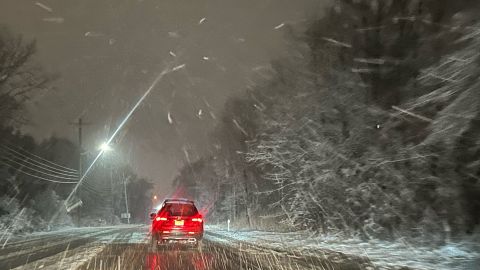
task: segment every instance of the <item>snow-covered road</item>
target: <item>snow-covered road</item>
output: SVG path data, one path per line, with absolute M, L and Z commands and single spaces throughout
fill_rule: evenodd
M 338 262 L 324 258 L 309 256 L 308 258 L 293 254 L 283 253 L 254 246 L 245 245 L 242 241 L 233 242 L 227 238 L 221 239 L 212 232 L 207 231 L 202 251 L 182 246 L 163 248 L 155 252 L 150 252 L 149 243 L 148 226 L 131 226 L 102 227 L 92 228 L 73 228 L 52 232 L 38 233 L 9 239 L 0 251 L 0 269 L 94 269 L 360 269 L 370 269 L 358 261 Z
M 373 263 L 368 257 L 354 254 L 346 255 L 344 249 L 340 252 L 327 249 L 318 249 L 314 252 L 304 252 L 289 246 L 294 243 L 291 235 L 275 233 L 276 237 L 271 234 L 259 232 L 249 233 L 227 232 L 215 226 L 207 226 L 202 250 L 179 246 L 162 248 L 153 253 L 149 247 L 149 235 L 147 226 L 135 225 L 123 226 L 87 228 L 72 228 L 58 231 L 32 234 L 27 236 L 10 238 L 0 252 L 0 269 L 96 269 L 273 269 L 332 269 L 339 270 L 346 269 L 351 270 L 372 269 L 399 269 L 406 270 L 411 268 L 394 267 Z M 282 239 L 288 241 L 279 246 Z M 387 251 L 384 256 L 390 256 Z

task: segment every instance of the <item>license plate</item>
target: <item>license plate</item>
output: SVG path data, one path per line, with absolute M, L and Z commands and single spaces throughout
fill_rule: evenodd
M 177 226 L 183 226 L 184 224 L 184 220 L 175 220 L 175 223 L 173 223 Z

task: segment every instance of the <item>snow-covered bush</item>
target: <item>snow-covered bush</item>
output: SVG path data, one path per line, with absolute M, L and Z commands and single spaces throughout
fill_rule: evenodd
M 38 220 L 33 210 L 26 208 L 22 208 L 20 204 L 16 198 L 11 198 L 3 195 L 0 199 L 0 208 L 2 213 L 3 213 L 0 217 L 0 226 L 1 230 L 7 234 L 14 234 L 25 233 L 35 231 L 39 229 L 35 226 Z

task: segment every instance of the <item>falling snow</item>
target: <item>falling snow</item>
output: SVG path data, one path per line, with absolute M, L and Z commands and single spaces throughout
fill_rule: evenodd
M 172 38 L 178 38 L 181 36 L 176 32 L 170 31 L 172 32 L 168 32 L 168 36 Z
M 49 12 L 53 12 L 53 9 L 46 5 L 40 2 L 37 2 L 34 4 L 41 8 Z
M 0 132 L 0 269 L 76 269 L 80 270 L 161 269 L 272 269 L 459 270 L 480 269 L 479 178 L 480 58 L 479 1 L 441 1 L 436 5 L 399 4 L 395 1 L 364 0 L 360 1 L 252 1 L 247 5 L 231 5 L 230 1 L 175 1 L 122 1 L 114 6 L 94 0 L 72 6 L 63 1 L 0 1 L 0 14 L 4 22 L 0 29 Z M 166 197 L 193 199 L 205 228 L 204 239 L 195 246 L 157 244 L 152 224 L 150 212 L 156 213 Z M 195 221 L 174 217 L 178 227 Z
M 282 23 L 274 27 L 274 29 L 278 29 L 282 28 L 285 24 L 286 23 Z
M 103 33 L 93 32 L 89 32 L 91 31 L 87 32 L 84 35 L 84 36 L 89 37 L 101 37 L 105 35 Z
M 186 66 L 186 64 L 182 64 L 182 65 L 177 66 L 172 69 L 172 71 L 176 71 L 182 69 Z

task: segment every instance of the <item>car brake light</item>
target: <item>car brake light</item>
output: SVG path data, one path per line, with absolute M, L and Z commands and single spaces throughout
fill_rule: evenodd
M 158 217 L 157 216 L 156 221 L 165 221 L 168 219 L 164 217 Z
M 203 221 L 202 218 L 192 218 L 192 221 L 195 222 L 202 222 Z

